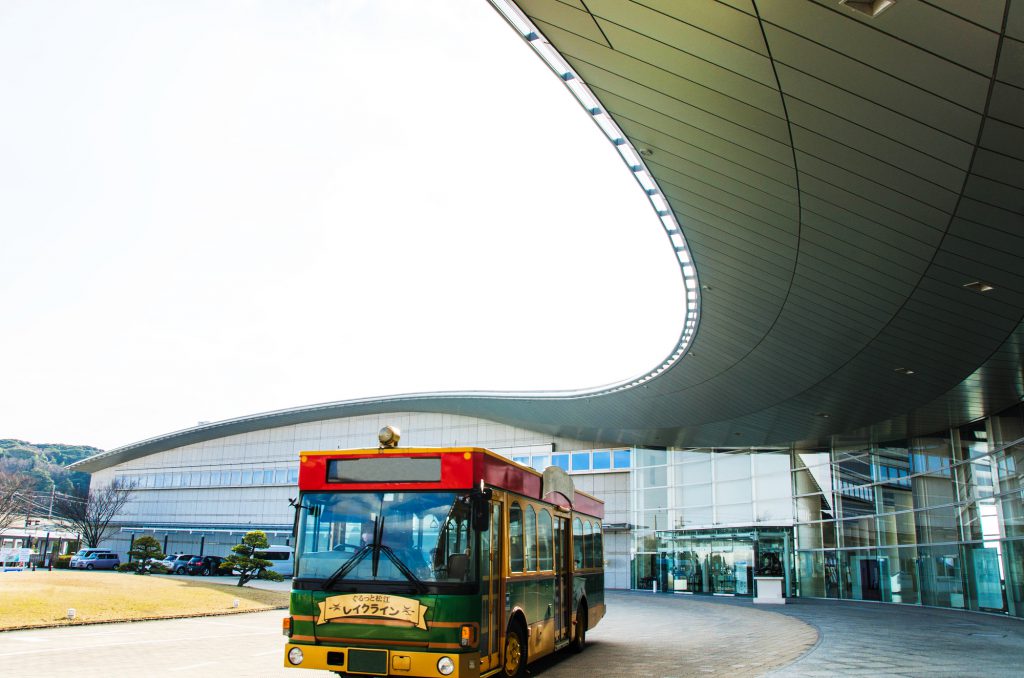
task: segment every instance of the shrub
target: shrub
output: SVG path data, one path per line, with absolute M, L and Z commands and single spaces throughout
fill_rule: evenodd
M 232 547 L 233 555 L 227 556 L 221 567 L 225 569 L 229 567 L 239 572 L 239 580 L 236 586 L 243 586 L 253 579 L 262 579 L 272 581 L 282 581 L 283 577 L 278 573 L 268 569 L 274 564 L 270 561 L 256 557 L 256 551 L 269 545 L 265 532 L 255 530 L 246 533 L 241 543 Z
M 157 561 L 164 557 L 160 544 L 154 537 L 146 535 L 135 539 L 128 555 L 133 561 L 125 564 L 131 566 L 123 571 L 132 571 L 140 575 L 155 573 L 161 574 L 169 571 L 162 564 L 156 565 Z
M 169 569 L 161 562 L 157 561 L 150 562 L 135 560 L 136 561 L 121 563 L 116 569 L 121 572 L 132 572 L 138 575 L 157 574 L 165 574 L 169 573 Z
M 70 561 L 72 557 L 71 555 L 59 555 L 56 559 L 53 564 L 55 568 L 60 569 L 70 569 Z

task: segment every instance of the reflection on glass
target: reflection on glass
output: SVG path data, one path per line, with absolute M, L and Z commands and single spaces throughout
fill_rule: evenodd
M 334 582 L 334 588 L 340 590 L 356 582 L 398 582 L 405 586 L 411 583 L 410 574 L 422 582 L 463 582 L 475 578 L 475 560 L 472 553 L 475 535 L 471 527 L 469 497 L 446 492 L 310 492 L 302 494 L 296 558 L 298 578 L 329 580 L 348 564 L 352 569 Z M 377 546 L 388 551 L 380 556 L 375 569 L 371 552 Z

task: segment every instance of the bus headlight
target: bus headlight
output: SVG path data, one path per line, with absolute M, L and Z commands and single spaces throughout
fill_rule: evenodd
M 303 661 L 304 657 L 303 653 L 301 649 L 297 647 L 293 647 L 288 653 L 287 657 L 290 663 L 294 665 L 300 665 Z
M 442 656 L 437 663 L 437 670 L 443 675 L 449 675 L 453 673 L 455 669 L 455 665 L 452 659 L 447 656 Z

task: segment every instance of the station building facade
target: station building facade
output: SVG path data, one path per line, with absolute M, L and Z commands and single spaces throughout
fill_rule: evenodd
M 876 601 L 1001 613 L 1024 618 L 1024 405 L 957 428 L 907 440 L 878 442 L 838 440 L 830 447 L 656 449 L 612 446 L 558 437 L 472 417 L 423 413 L 381 413 L 280 426 L 181 445 L 95 470 L 94 487 L 119 478 L 136 484 L 138 489 L 121 516 L 117 534 L 106 544 L 125 555 L 136 535 L 156 536 L 166 552 L 223 555 L 250 529 L 265 530 L 273 544 L 291 544 L 293 514 L 288 499 L 295 497 L 299 451 L 371 447 L 381 426 L 398 425 L 403 431 L 402 447 L 473 445 L 486 447 L 537 470 L 556 465 L 570 472 L 577 487 L 604 500 L 606 586 L 681 594 L 754 595 L 759 575 L 781 575 L 788 596 Z

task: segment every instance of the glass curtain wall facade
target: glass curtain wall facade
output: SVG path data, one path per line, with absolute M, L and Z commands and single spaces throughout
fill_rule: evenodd
M 793 502 L 791 490 L 791 455 L 789 450 L 715 450 L 709 449 L 671 450 L 638 449 L 634 451 L 633 487 L 634 505 L 634 551 L 632 555 L 633 587 L 681 593 L 703 593 L 725 595 L 754 595 L 756 574 L 770 573 L 791 579 L 792 546 Z
M 908 440 L 868 445 L 836 445 L 830 450 L 793 450 L 797 588 L 797 595 L 924 605 L 1024 615 L 1024 421 L 1024 410 L 1019 406 L 998 415 L 946 432 Z
M 1024 404 L 1001 413 L 956 429 L 911 439 L 868 444 L 838 440 L 831 448 L 778 450 L 753 449 L 634 450 L 632 476 L 633 513 L 632 586 L 672 592 L 752 595 L 756 573 L 784 576 L 787 595 L 921 605 L 1000 613 L 1024 617 Z

